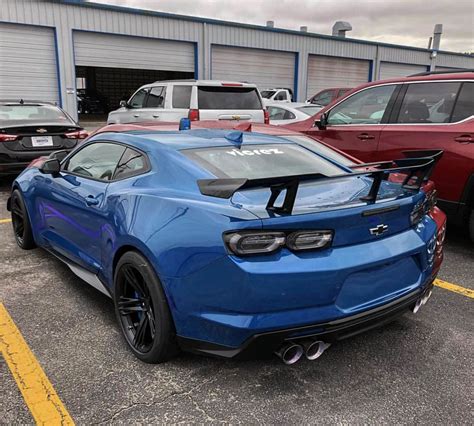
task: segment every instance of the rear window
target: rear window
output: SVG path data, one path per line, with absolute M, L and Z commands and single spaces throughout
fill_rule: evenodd
M 292 144 L 265 144 L 263 145 L 247 145 L 241 149 L 234 147 L 223 147 L 182 150 L 184 154 L 204 168 L 220 178 L 247 178 L 252 179 L 319 173 L 328 176 L 332 176 L 344 173 L 343 170 L 312 152 L 300 146 Z
M 256 87 L 240 87 L 198 86 L 198 105 L 199 109 L 210 110 L 254 110 L 263 109 Z
M 277 91 L 271 90 L 263 90 L 265 91 L 261 91 L 261 96 L 264 98 L 268 99 L 272 97 L 276 92 Z
M 70 124 L 70 119 L 57 107 L 50 105 L 0 105 L 0 123 L 5 126 L 18 124 L 19 125 L 26 125 L 34 123 L 53 123 Z
M 298 144 L 339 164 L 349 167 L 355 164 L 355 163 L 346 157 L 334 150 L 329 147 L 310 138 L 305 136 L 295 135 L 290 135 L 286 136 L 282 136 L 282 137 Z

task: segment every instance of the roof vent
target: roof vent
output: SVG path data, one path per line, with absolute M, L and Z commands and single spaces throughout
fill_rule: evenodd
M 301 26 L 300 29 L 301 32 L 308 32 L 308 27 L 306 26 Z
M 346 36 L 346 32 L 352 30 L 352 27 L 350 23 L 345 21 L 338 21 L 333 25 L 332 30 L 332 35 L 335 36 L 344 38 Z
M 270 28 L 274 28 L 274 21 L 267 21 L 266 24 L 266 26 Z

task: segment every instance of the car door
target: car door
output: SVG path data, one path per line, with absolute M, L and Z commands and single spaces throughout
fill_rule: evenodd
M 459 201 L 467 178 L 473 172 L 472 157 L 466 156 L 466 145 L 474 143 L 474 81 L 441 81 L 415 82 L 405 84 L 393 113 L 388 123 L 384 128 L 380 137 L 378 158 L 383 160 L 403 157 L 403 151 L 441 149 L 444 153 L 432 176 L 437 188 L 439 198 L 448 201 Z
M 144 105 L 137 114 L 138 116 L 134 118 L 136 122 L 144 122 L 153 121 L 157 120 L 164 121 L 165 111 L 164 107 L 165 105 L 166 90 L 166 86 L 162 85 L 160 86 L 156 86 L 149 88 L 148 95 L 145 100 Z
M 326 128 L 321 129 L 315 126 L 307 130 L 306 133 L 364 161 L 376 161 L 377 151 L 380 134 L 389 113 L 399 87 L 395 83 L 366 88 L 347 97 L 326 112 L 327 120 Z
M 99 271 L 101 263 L 101 243 L 103 230 L 108 222 L 109 214 L 107 209 L 106 196 L 107 188 L 121 157 L 124 153 L 125 146 L 113 143 L 96 141 L 85 145 L 66 160 L 59 175 L 55 177 L 45 179 L 42 185 L 38 199 L 38 207 L 43 223 L 42 235 L 48 242 L 52 250 L 82 267 L 94 273 Z

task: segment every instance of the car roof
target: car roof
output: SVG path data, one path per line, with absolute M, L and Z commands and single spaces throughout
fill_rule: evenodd
M 54 106 L 60 108 L 55 103 L 51 102 L 38 101 L 34 100 L 5 99 L 0 99 L 0 105 L 5 105 L 12 106 L 16 105 L 21 106 Z
M 142 86 L 143 87 L 151 87 L 157 84 L 166 84 L 187 85 L 191 84 L 192 85 L 214 86 L 218 87 L 223 86 L 248 87 L 256 87 L 256 85 L 252 83 L 238 81 L 218 80 L 206 80 L 184 79 L 179 80 L 161 80 Z
M 194 129 L 178 131 L 174 130 L 165 131 L 149 130 L 133 130 L 122 132 L 108 132 L 96 134 L 89 139 L 91 141 L 99 139 L 106 136 L 106 140 L 114 140 L 126 143 L 143 151 L 153 153 L 161 150 L 165 147 L 169 149 L 176 150 L 219 147 L 227 147 L 232 148 L 241 146 L 234 141 L 229 138 L 242 133 L 242 146 L 256 144 L 295 144 L 291 141 L 286 139 L 281 139 L 273 135 L 251 132 L 243 132 L 236 130 L 208 129 Z

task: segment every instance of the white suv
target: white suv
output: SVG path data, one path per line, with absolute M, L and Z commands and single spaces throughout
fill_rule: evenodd
M 262 99 L 256 85 L 247 83 L 195 80 L 176 80 L 172 81 L 160 81 L 145 85 L 136 91 L 128 101 L 121 101 L 120 108 L 109 113 L 107 124 L 130 123 L 148 121 L 166 121 L 175 122 L 187 117 L 193 120 L 247 120 L 253 122 L 268 124 L 268 113 L 263 105 Z

